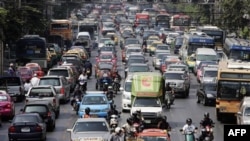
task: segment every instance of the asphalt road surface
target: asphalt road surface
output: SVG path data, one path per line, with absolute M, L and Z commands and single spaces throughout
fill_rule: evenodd
M 176 99 L 175 104 L 169 109 L 165 109 L 164 112 L 168 119 L 168 121 L 172 127 L 171 136 L 171 141 L 183 141 L 184 137 L 179 131 L 185 123 L 187 118 L 192 118 L 194 125 L 199 128 L 199 123 L 203 116 L 205 112 L 209 112 L 211 118 L 215 121 L 214 136 L 216 141 L 223 141 L 223 124 L 216 120 L 215 111 L 215 107 L 205 107 L 202 105 L 196 103 L 196 89 L 198 88 L 198 84 L 194 75 L 191 75 L 191 83 L 190 96 L 185 99 Z M 59 117 L 56 121 L 56 127 L 54 131 L 47 133 L 47 141 L 70 141 L 70 134 L 66 132 L 66 128 L 71 128 L 77 117 L 68 102 L 67 104 L 61 104 L 61 113 Z M 0 129 L 0 141 L 8 141 L 8 128 L 11 124 L 7 121 L 4 121 L 3 125 Z M 95 90 L 95 84 L 96 80 L 93 75 L 92 77 L 88 82 L 88 90 Z M 118 110 L 121 111 L 121 94 L 118 94 L 114 100 Z M 118 58 L 118 69 L 121 75 L 124 79 L 124 67 L 121 61 L 121 58 Z M 122 113 L 120 121 L 120 125 L 124 124 L 129 116 L 129 112 L 127 113 Z M 23 107 L 24 103 L 16 103 L 16 113 L 19 113 L 20 109 Z M 98 53 L 95 51 L 93 51 L 91 60 L 94 65 L 95 57 Z M 149 62 L 148 62 L 154 72 L 155 71 L 152 66 L 152 58 L 147 55 Z M 121 53 L 119 50 L 117 57 L 121 57 Z

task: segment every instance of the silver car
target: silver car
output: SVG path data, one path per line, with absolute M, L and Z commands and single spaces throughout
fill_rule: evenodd
M 105 118 L 78 118 L 74 124 L 72 129 L 67 129 L 67 131 L 71 133 L 70 134 L 71 141 L 88 141 L 92 140 L 99 141 L 109 141 L 111 136 L 111 131 L 107 122 Z

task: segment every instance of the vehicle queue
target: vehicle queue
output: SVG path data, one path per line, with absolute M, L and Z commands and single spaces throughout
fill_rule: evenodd
M 130 12 L 130 18 L 133 14 L 129 10 L 132 5 L 124 3 L 125 8 L 116 13 L 103 12 L 92 6 L 86 8 L 90 11 L 85 21 L 99 16 L 98 29 L 92 38 L 89 31 L 81 31 L 75 37 L 80 42 L 73 42 L 70 47 L 60 47 L 60 51 L 54 46 L 39 46 L 31 46 L 21 53 L 28 55 L 26 57 L 44 56 L 45 60 L 49 63 L 48 70 L 44 70 L 41 62 L 26 63 L 31 61 L 21 58 L 22 66 L 15 67 L 11 64 L 6 76 L 0 78 L 0 86 L 4 89 L 0 91 L 1 118 L 12 119 L 11 124 L 8 130 L 9 141 L 23 139 L 46 140 L 46 132 L 55 130 L 56 120 L 60 115 L 60 104 L 70 102 L 78 118 L 71 129 L 67 129 L 72 141 L 79 140 L 110 140 L 115 141 L 121 138 L 125 140 L 158 140 L 167 141 L 171 140 L 171 128 L 163 111 L 175 106 L 175 97 L 188 98 L 190 94 L 191 80 L 191 73 L 195 74 L 200 85 L 196 92 L 197 102 L 206 105 L 216 106 L 217 120 L 222 121 L 230 114 L 237 114 L 237 124 L 247 124 L 243 117 L 249 108 L 244 103 L 240 111 L 239 104 L 244 96 L 248 96 L 248 80 L 242 80 L 250 74 L 246 69 L 249 57 L 246 50 L 249 46 L 248 41 L 236 39 L 231 44 L 228 37 L 224 45 L 224 40 L 215 40 L 211 31 L 222 31 L 214 26 L 200 28 L 190 31 L 175 31 L 165 25 L 166 20 L 157 22 L 158 26 L 163 25 L 160 29 L 153 26 L 153 20 L 148 18 L 158 11 L 153 8 L 142 9 L 142 13 L 150 15 L 145 17 L 135 16 L 135 23 L 123 18 L 122 13 L 126 16 Z M 206 112 L 199 128 L 193 125 L 191 117 L 187 117 L 185 126 L 180 130 L 184 135 L 185 140 L 192 141 L 196 138 L 202 141 L 206 139 L 210 141 L 214 139 L 212 130 L 214 123 Z M 118 123 L 122 113 L 116 110 L 115 99 L 121 92 L 122 98 L 121 106 L 123 112 L 130 111 L 130 117 L 126 119 L 127 123 Z M 24 100 L 25 104 L 19 113 L 15 114 L 15 102 Z M 25 85 L 37 77 L 37 84 L 27 89 Z M 95 90 L 89 90 L 88 81 L 95 79 Z M 227 106 L 226 99 L 232 100 L 235 108 L 231 109 Z M 41 37 L 33 36 L 24 36 L 34 42 Z M 90 50 L 98 52 L 92 63 Z M 119 70 L 119 60 L 123 60 L 124 70 Z M 149 66 L 148 55 L 153 61 L 153 71 Z M 183 27 L 174 29 L 188 28 L 186 21 Z M 226 38 L 222 33 L 220 39 Z M 81 13 L 81 8 L 76 12 Z M 226 93 L 226 89 L 232 91 Z M 138 25 L 141 29 L 136 30 Z M 226 49 L 226 54 L 222 51 Z

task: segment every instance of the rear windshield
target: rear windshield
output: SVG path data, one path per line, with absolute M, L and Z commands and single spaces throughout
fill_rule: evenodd
M 68 70 L 50 70 L 48 75 L 55 75 L 60 76 L 69 77 Z
M 4 95 L 0 95 L 0 102 L 3 101 L 8 101 L 8 97 Z
M 15 117 L 13 121 L 14 123 L 23 122 L 39 122 L 39 118 L 38 120 L 37 116 L 18 116 L 16 117 Z
M 53 97 L 54 95 L 51 89 L 49 88 L 43 88 L 45 89 L 41 88 L 32 88 L 29 94 L 29 97 Z
M 47 107 L 42 105 L 35 105 L 33 106 L 26 106 L 24 110 L 26 113 L 31 113 L 35 112 L 39 113 L 43 113 L 47 112 Z
M 56 86 L 60 86 L 60 82 L 58 78 L 42 78 L 41 80 L 40 78 L 39 85 L 49 85 Z
M 0 86 L 20 86 L 21 84 L 20 78 L 16 77 L 7 77 L 5 78 L 0 78 Z

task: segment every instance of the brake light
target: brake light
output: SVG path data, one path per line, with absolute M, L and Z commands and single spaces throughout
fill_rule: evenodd
M 10 109 L 11 108 L 11 104 L 7 104 L 6 103 L 5 108 Z
M 16 130 L 14 126 L 10 126 L 12 127 L 9 127 L 9 131 L 10 133 L 14 133 Z
M 51 117 L 51 112 L 48 112 L 47 115 L 49 117 Z
M 37 132 L 41 132 L 42 131 L 42 127 L 38 125 L 37 127 L 36 125 L 35 131 Z
M 60 94 L 65 94 L 65 89 L 63 88 L 60 89 Z

